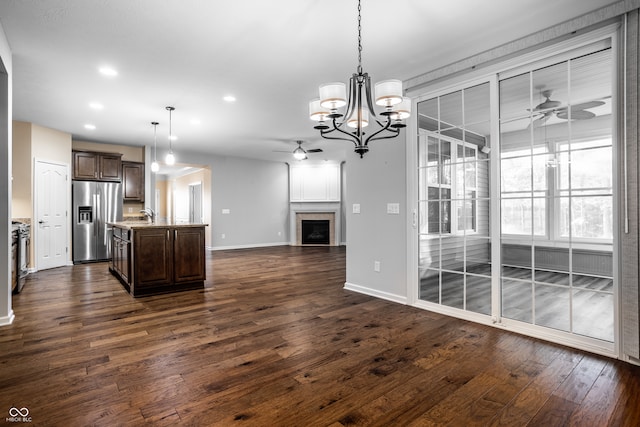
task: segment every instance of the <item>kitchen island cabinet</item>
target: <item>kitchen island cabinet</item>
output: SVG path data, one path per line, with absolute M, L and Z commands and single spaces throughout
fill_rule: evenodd
M 136 222 L 121 222 L 112 224 L 114 230 L 111 272 L 118 277 L 125 288 L 133 297 L 192 289 L 203 288 L 206 277 L 205 268 L 205 239 L 204 224 L 175 224 Z

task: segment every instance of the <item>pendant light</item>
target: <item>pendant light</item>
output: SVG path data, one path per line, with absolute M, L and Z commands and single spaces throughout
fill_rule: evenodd
M 172 150 L 172 142 L 173 138 L 172 131 L 172 121 L 171 119 L 172 113 L 175 109 L 175 108 L 171 106 L 167 106 L 166 108 L 169 112 L 169 152 L 166 156 L 165 159 L 165 163 L 170 166 L 174 165 L 175 163 L 175 157 Z
M 362 50 L 361 25 L 361 2 L 358 0 L 358 63 L 357 72 L 350 77 L 348 92 L 345 84 L 340 82 L 323 84 L 319 88 L 319 98 L 312 100 L 309 104 L 309 118 L 319 123 L 313 127 L 320 131 L 321 136 L 326 139 L 345 140 L 354 143 L 355 151 L 362 158 L 369 150 L 368 143 L 375 140 L 395 138 L 406 125 L 403 121 L 411 115 L 411 100 L 403 95 L 402 82 L 398 80 L 385 80 L 375 84 L 375 98 L 371 89 L 371 79 L 368 73 L 363 72 L 361 54 Z M 374 98 L 376 105 L 384 109 L 377 115 L 373 106 Z M 369 134 L 364 133 L 367 125 Z
M 159 170 L 159 165 L 157 161 L 157 128 L 158 122 L 151 122 L 154 128 L 154 159 L 151 165 L 151 171 L 156 174 Z

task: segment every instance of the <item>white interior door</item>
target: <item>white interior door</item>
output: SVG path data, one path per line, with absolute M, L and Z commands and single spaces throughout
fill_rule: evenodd
M 68 205 L 68 165 L 36 160 L 35 169 L 35 223 L 32 228 L 35 233 L 35 243 L 36 265 L 38 270 L 47 269 L 66 265 L 68 249 L 67 241 L 68 231 L 68 219 L 67 215 Z

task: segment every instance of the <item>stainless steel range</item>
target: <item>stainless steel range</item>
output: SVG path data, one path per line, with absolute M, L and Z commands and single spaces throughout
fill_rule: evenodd
M 30 224 L 16 221 L 12 221 L 12 231 L 17 234 L 17 258 L 16 263 L 17 281 L 17 285 L 13 292 L 17 293 L 21 291 L 24 285 L 26 277 L 28 273 L 28 268 L 30 257 Z

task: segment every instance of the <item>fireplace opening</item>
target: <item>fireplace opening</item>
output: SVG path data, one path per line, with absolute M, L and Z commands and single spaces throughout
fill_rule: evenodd
M 302 220 L 302 244 L 330 244 L 330 220 Z

